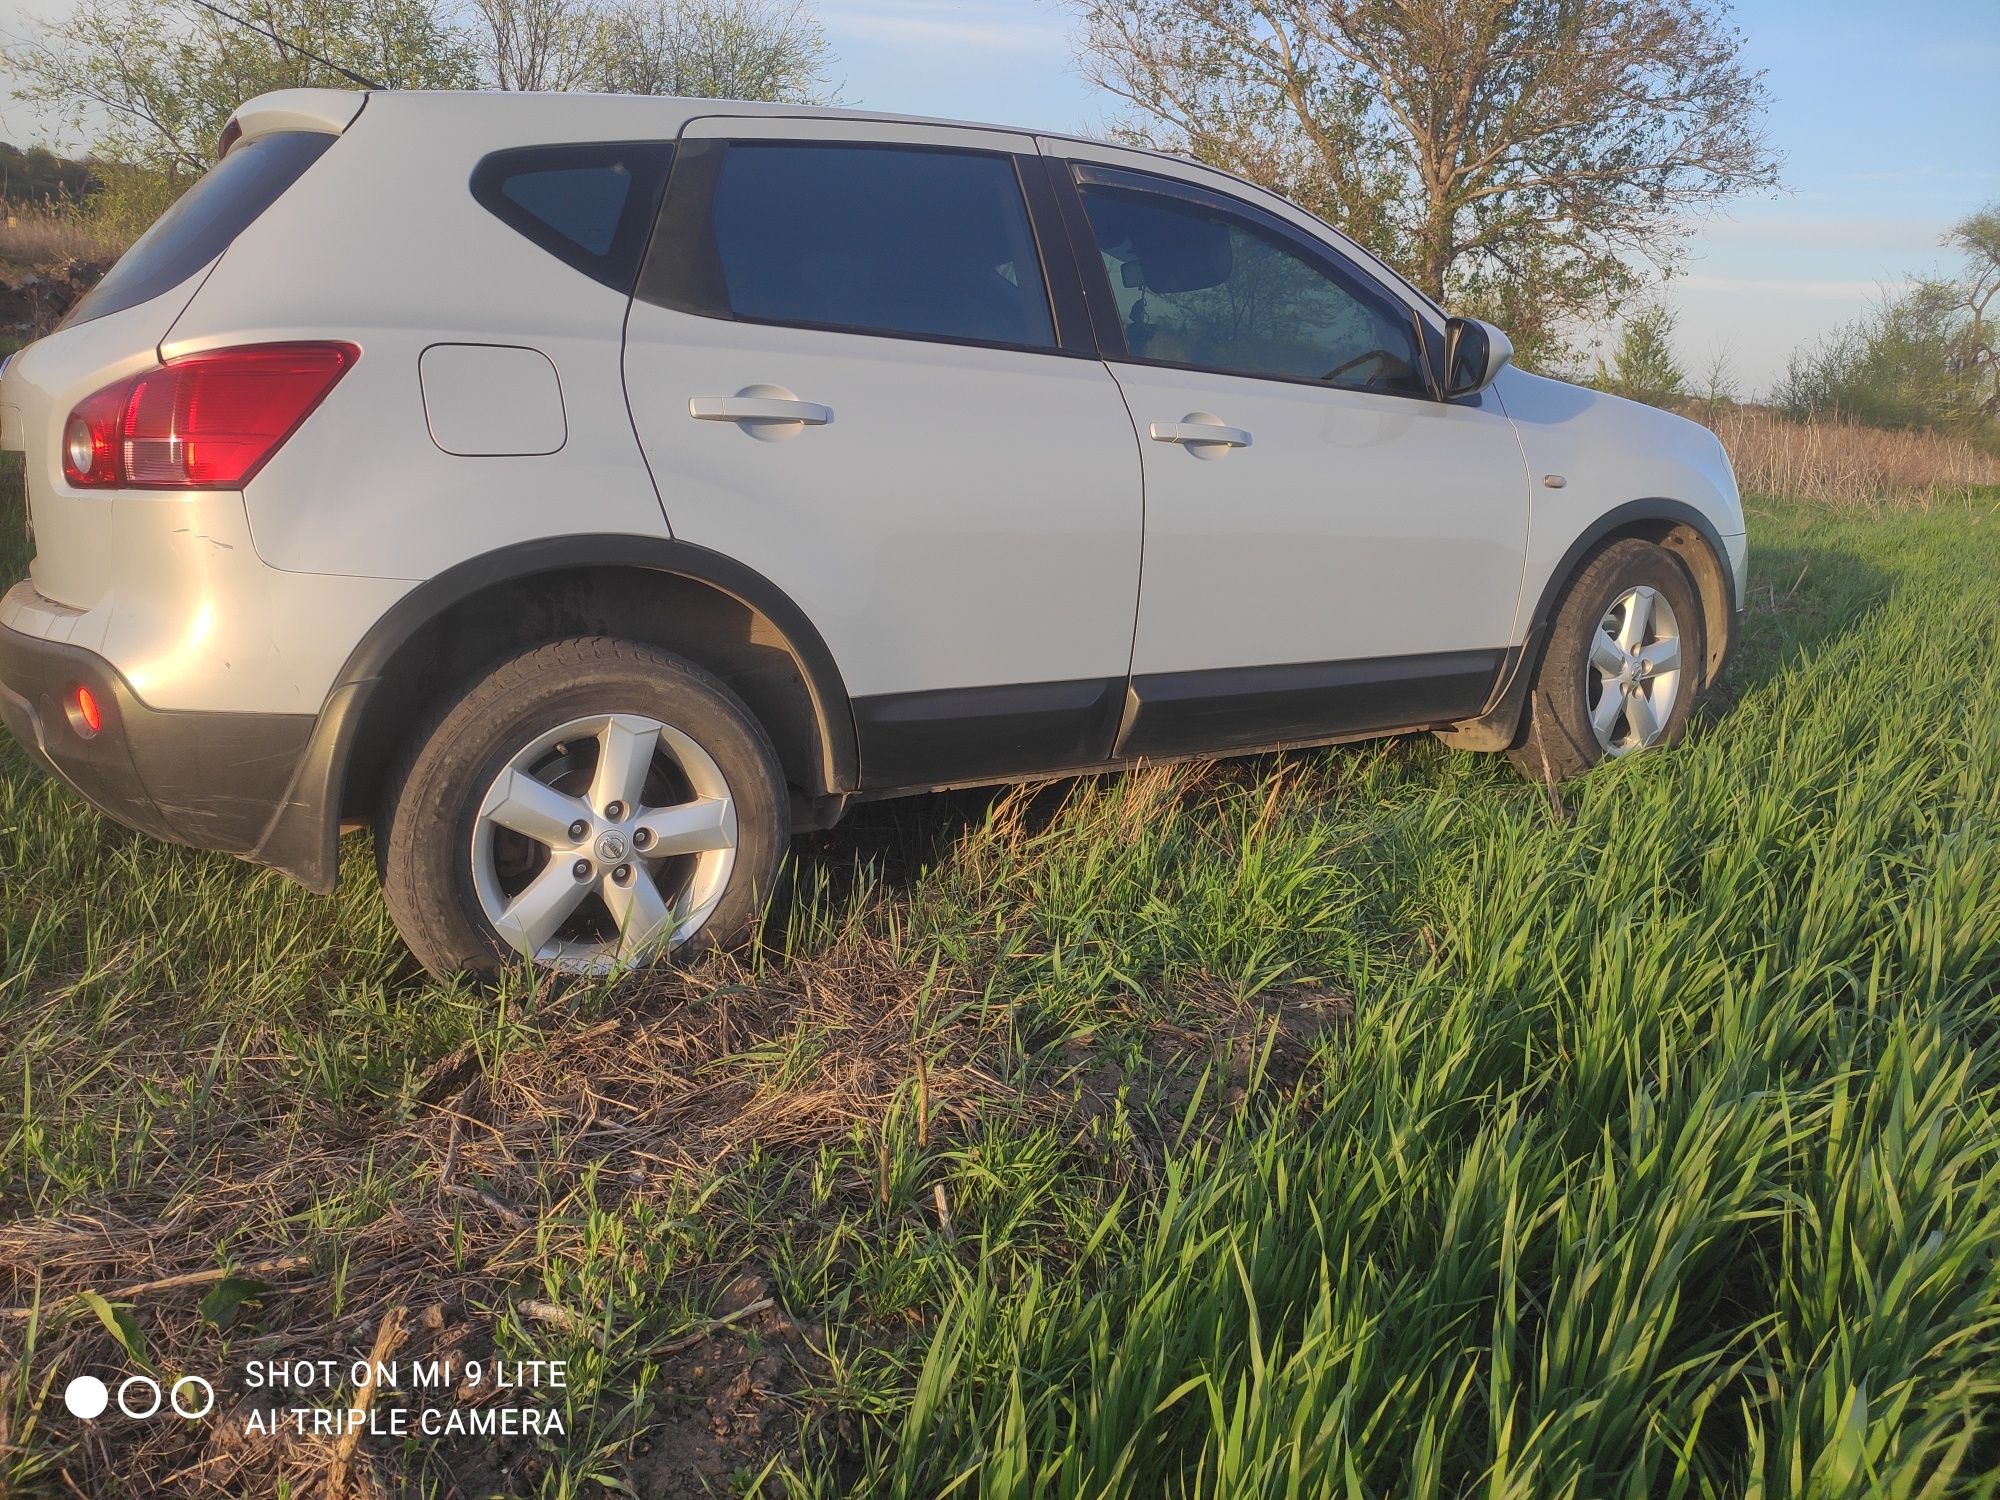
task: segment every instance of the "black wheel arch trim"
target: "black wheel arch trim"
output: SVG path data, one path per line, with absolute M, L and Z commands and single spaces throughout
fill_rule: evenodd
M 1689 503 L 1662 496 L 1631 500 L 1600 515 L 1573 540 L 1546 579 L 1521 644 L 1510 651 L 1485 712 L 1444 735 L 1448 742 L 1472 750 L 1506 749 L 1516 738 L 1553 615 L 1562 594 L 1590 554 L 1635 524 L 1654 523 L 1686 526 L 1699 535 L 1712 554 L 1727 594 L 1720 621 L 1704 618 L 1704 628 L 1721 632 L 1721 647 L 1710 682 L 1734 652 L 1738 619 L 1745 602 L 1735 594 L 1735 577 L 1722 536 L 1708 516 Z
M 610 533 L 537 539 L 500 548 L 460 563 L 411 589 L 381 616 L 352 651 L 328 693 L 288 789 L 251 858 L 284 871 L 316 891 L 331 893 L 338 879 L 338 844 L 347 771 L 372 694 L 400 649 L 444 611 L 497 585 L 553 572 L 592 567 L 637 568 L 691 579 L 726 593 L 768 618 L 789 643 L 813 701 L 829 793 L 839 795 L 859 787 L 859 762 L 853 710 L 841 672 L 818 629 L 784 591 L 761 574 L 720 553 L 677 539 Z
M 1743 600 L 1734 597 L 1735 581 L 1722 536 L 1704 513 L 1689 503 L 1662 497 L 1633 500 L 1602 514 L 1574 540 L 1547 580 L 1532 620 L 1535 627 L 1546 628 L 1558 597 L 1587 555 L 1613 534 L 1637 522 L 1656 521 L 1687 525 L 1700 535 L 1713 554 L 1729 594 L 1727 614 L 1733 615 L 1742 608 Z

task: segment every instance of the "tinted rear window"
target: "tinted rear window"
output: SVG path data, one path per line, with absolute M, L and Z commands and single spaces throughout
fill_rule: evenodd
M 320 132 L 290 131 L 261 136 L 238 145 L 181 197 L 126 252 L 92 291 L 78 302 L 66 321 L 74 325 L 144 303 L 180 284 L 217 257 L 338 139 Z
M 1016 167 L 1008 156 L 953 148 L 732 141 L 720 152 L 690 153 L 686 192 L 678 175 L 640 296 L 700 315 L 843 331 L 1043 349 L 1056 343 L 1045 282 Z
M 672 161 L 673 146 L 659 142 L 598 142 L 532 147 L 495 152 L 483 159 L 473 173 L 470 187 L 476 200 L 516 231 L 579 271 L 621 292 L 630 292 Z

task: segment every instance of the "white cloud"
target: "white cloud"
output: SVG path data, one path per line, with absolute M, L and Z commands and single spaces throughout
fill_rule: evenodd
M 1939 237 L 1952 220 L 1951 215 L 1915 214 L 1825 215 L 1802 211 L 1790 204 L 1774 209 L 1759 204 L 1757 214 L 1687 220 L 1695 249 L 1703 252 L 1734 246 L 1815 254 L 1835 250 L 1846 255 L 1887 251 L 1902 254 L 1935 252 Z
M 955 53 L 967 50 L 1043 51 L 1066 46 L 1066 29 L 1052 17 L 1037 17 L 1027 5 L 974 5 L 941 3 L 937 0 L 852 0 L 822 8 L 821 17 L 831 31 L 844 32 L 892 47 L 932 53 Z
M 1843 180 L 1862 183 L 1983 183 L 2000 182 L 2000 171 L 1927 165 L 1887 170 L 1844 173 Z
M 1703 273 L 1691 273 L 1676 278 L 1668 287 L 1720 293 L 1755 294 L 1833 300 L 1864 300 L 1893 295 L 1912 285 L 1907 279 L 1849 280 L 1795 278 L 1758 278 L 1723 276 Z

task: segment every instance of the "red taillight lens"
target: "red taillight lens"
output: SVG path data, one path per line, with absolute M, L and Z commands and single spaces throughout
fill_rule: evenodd
M 87 686 L 78 685 L 73 690 L 71 697 L 71 721 L 79 735 L 85 738 L 93 738 L 102 728 L 102 711 L 97 699 Z
M 236 488 L 246 483 L 299 426 L 360 356 L 357 347 L 343 343 L 292 343 L 226 349 L 185 356 L 93 395 L 72 412 L 64 442 L 64 476 L 77 487 Z
M 239 120 L 232 117 L 225 125 L 218 138 L 215 150 L 216 158 L 219 162 L 240 139 L 242 135 L 242 126 Z
M 128 382 L 95 393 L 72 412 L 65 426 L 63 445 L 63 465 L 65 477 L 71 485 L 79 487 L 105 487 L 118 485 L 121 473 L 120 456 L 122 418 Z

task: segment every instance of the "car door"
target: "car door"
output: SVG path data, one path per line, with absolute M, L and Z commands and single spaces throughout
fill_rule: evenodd
M 820 631 L 853 700 L 864 787 L 915 787 L 1091 764 L 1107 757 L 1124 698 L 1137 600 L 1142 521 L 1139 460 L 1118 385 L 1097 357 L 1073 260 L 1033 138 L 983 130 L 821 119 L 708 116 L 687 125 L 628 323 L 624 359 L 631 413 L 675 538 L 730 556 L 787 594 Z
M 1528 475 L 1518 441 L 1494 394 L 1448 403 L 1436 398 L 1414 304 L 1291 217 L 1203 182 L 1198 168 L 1131 169 L 1129 155 L 1067 145 L 1069 203 L 1109 359 L 1126 397 L 1143 453 L 1146 499 L 1144 576 L 1122 755 L 1161 755 L 1292 742 L 1449 722 L 1482 709 L 1513 633 L 1529 523 Z

